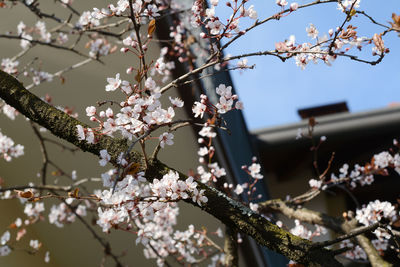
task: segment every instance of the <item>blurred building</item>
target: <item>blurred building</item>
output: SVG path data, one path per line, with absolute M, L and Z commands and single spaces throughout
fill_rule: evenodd
M 332 173 L 339 174 L 339 170 L 345 163 L 349 164 L 349 172 L 355 164 L 363 165 L 371 161 L 374 154 L 393 148 L 393 140 L 400 136 L 400 106 L 395 106 L 363 112 L 349 113 L 345 103 L 336 104 L 301 110 L 299 114 L 304 119 L 300 122 L 276 127 L 257 130 L 251 133 L 261 158 L 266 173 L 268 186 L 272 198 L 281 198 L 287 195 L 294 197 L 305 192 L 309 189 L 308 180 L 319 177 L 312 162 L 316 159 L 320 174 L 326 169 L 334 152 L 334 158 L 328 174 Z M 342 186 L 334 187 L 326 193 L 319 195 L 317 199 L 307 205 L 311 208 L 315 208 L 333 215 L 340 216 L 343 211 L 350 210 L 374 200 L 379 195 L 380 199 L 396 203 L 400 181 L 397 173 L 393 171 L 387 176 L 376 176 L 373 186 L 358 187 L 350 191 Z M 308 135 L 309 116 L 314 116 L 316 122 L 313 139 L 305 138 L 296 139 L 299 129 L 304 135 Z M 326 136 L 326 141 L 321 143 L 316 154 L 309 149 L 315 144 L 319 144 L 321 136 Z

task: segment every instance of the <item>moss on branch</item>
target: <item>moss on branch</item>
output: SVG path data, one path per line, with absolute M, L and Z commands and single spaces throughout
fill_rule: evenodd
M 186 200 L 193 205 L 201 208 L 221 221 L 221 222 L 237 231 L 248 235 L 255 239 L 259 244 L 286 256 L 288 258 L 308 266 L 342 266 L 334 257 L 332 252 L 323 248 L 313 249 L 311 242 L 293 235 L 286 231 L 278 227 L 261 216 L 240 203 L 228 197 L 219 191 L 204 184 L 199 183 L 198 189 L 204 189 L 208 202 L 200 206 L 190 200 Z M 46 128 L 56 136 L 73 144 L 84 151 L 88 151 L 98 156 L 101 149 L 106 149 L 112 158 L 112 162 L 116 162 L 118 155 L 128 150 L 128 144 L 126 140 L 104 136 L 95 144 L 88 144 L 87 142 L 78 140 L 77 135 L 76 126 L 81 125 L 84 127 L 90 127 L 84 124 L 45 102 L 25 89 L 21 83 L 16 79 L 8 74 L 0 70 L 0 97 L 9 105 L 13 107 L 32 121 Z M 172 169 L 156 159 L 149 162 L 146 174 L 150 181 L 155 178 L 160 178 Z M 141 163 L 144 159 L 138 152 L 131 152 L 129 155 L 130 160 Z M 185 179 L 188 177 L 180 173 L 180 179 Z

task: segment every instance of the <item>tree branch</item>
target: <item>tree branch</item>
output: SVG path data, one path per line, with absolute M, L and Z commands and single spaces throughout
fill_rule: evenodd
M 354 219 L 347 221 L 342 218 L 333 217 L 323 213 L 311 210 L 304 208 L 296 208 L 296 207 L 287 205 L 285 202 L 279 199 L 275 199 L 273 200 L 269 200 L 259 204 L 259 208 L 266 210 L 272 210 L 276 212 L 280 212 L 289 218 L 296 219 L 306 223 L 322 225 L 332 230 L 337 233 L 344 233 L 351 237 L 358 232 L 353 230 L 357 229 L 357 221 Z M 388 266 L 392 265 L 383 260 L 368 238 L 360 233 L 355 238 L 360 246 L 364 249 L 373 267 Z
M 204 190 L 204 195 L 208 198 L 208 202 L 200 206 L 189 199 L 187 202 L 211 214 L 227 226 L 252 237 L 260 244 L 293 260 L 308 266 L 342 266 L 335 258 L 332 251 L 322 248 L 313 249 L 311 241 L 295 236 L 272 223 L 260 215 L 255 213 L 247 207 L 230 198 L 221 192 L 202 183 L 198 182 L 198 190 Z M 83 150 L 99 156 L 101 150 L 106 148 L 111 158 L 111 162 L 116 164 L 119 155 L 128 149 L 127 140 L 104 136 L 95 144 L 90 144 L 85 141 L 78 140 L 76 126 L 90 127 L 46 103 L 25 89 L 19 81 L 5 72 L 0 71 L 0 97 L 7 103 L 31 120 L 46 128 L 55 135 L 77 146 Z M 150 182 L 156 178 L 160 178 L 172 169 L 156 159 L 149 160 L 145 176 Z M 139 163 L 141 167 L 145 166 L 143 157 L 139 153 L 132 151 L 128 155 L 130 161 Z M 186 175 L 180 173 L 180 179 L 187 179 Z
M 224 263 L 226 267 L 227 266 L 238 267 L 238 251 L 237 234 L 232 228 L 226 227 L 225 232 L 225 240 L 224 245 L 225 259 Z

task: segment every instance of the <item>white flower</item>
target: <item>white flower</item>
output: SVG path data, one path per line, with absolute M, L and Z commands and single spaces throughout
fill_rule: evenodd
M 107 78 L 108 85 L 106 85 L 106 89 L 104 90 L 109 91 L 115 91 L 121 84 L 120 74 L 118 73 L 117 73 L 115 78 Z
M 31 45 L 30 41 L 33 40 L 32 36 L 28 34 L 27 34 L 24 32 L 22 32 L 21 36 L 22 38 L 20 42 L 20 46 L 24 49 L 26 49 Z
M 239 194 L 243 193 L 244 189 L 242 186 L 243 185 L 238 184 L 237 185 L 234 191 L 237 195 L 241 195 Z
M 215 9 L 213 5 L 211 8 L 206 9 L 206 16 L 209 18 L 211 18 L 215 16 Z
M 218 113 L 223 114 L 231 110 L 232 109 L 233 101 L 232 99 L 227 99 L 223 96 L 221 96 L 219 100 L 219 103 L 216 104 L 216 106 L 218 109 Z
M 295 139 L 298 140 L 302 138 L 303 137 L 302 130 L 303 129 L 299 128 L 297 130 Z
M 181 108 L 179 107 L 183 107 L 184 103 L 181 99 L 177 98 L 177 97 L 173 99 L 172 97 L 169 97 L 170 102 L 175 106 Z
M 204 156 L 208 154 L 209 152 L 207 147 L 201 147 L 198 152 L 199 157 L 200 156 Z
M 86 108 L 86 112 L 88 117 L 94 116 L 96 113 L 96 107 L 92 106 L 90 106 Z
M 213 35 L 218 35 L 222 29 L 223 28 L 223 24 L 217 19 L 213 21 L 209 20 L 206 27 L 210 29 L 210 33 Z
M 33 217 L 38 218 L 43 211 L 45 210 L 44 205 L 44 203 L 39 203 L 37 201 L 33 207 L 33 203 L 28 203 L 25 205 L 24 212 L 28 217 Z
M 77 23 L 76 22 L 77 27 L 83 28 L 82 27 L 91 25 L 92 26 L 96 26 L 100 25 L 100 22 L 98 18 L 97 20 L 98 14 L 99 13 L 95 11 L 95 12 L 94 12 L 87 11 L 83 12 Z
M 22 225 L 22 219 L 21 218 L 17 218 L 14 223 L 16 227 L 21 227 Z
M 200 135 L 204 137 L 212 138 L 216 137 L 216 133 L 214 132 L 213 131 L 212 127 L 204 127 L 200 130 L 199 135 Z
M 258 204 L 252 203 L 250 201 L 249 205 L 250 209 L 254 211 L 255 212 L 257 212 L 259 207 L 259 205 Z
M 319 32 L 318 31 L 315 26 L 311 23 L 310 22 L 310 26 L 306 28 L 306 30 L 308 34 L 308 36 L 309 36 L 313 39 L 317 38 Z
M 357 209 L 356 212 L 356 218 L 360 223 L 365 225 L 367 226 L 379 221 L 380 221 L 381 218 L 386 218 L 392 221 L 394 221 L 397 217 L 395 207 L 390 203 L 386 201 L 381 202 L 378 200 L 374 200 L 376 201 L 371 202 L 366 206 L 364 205 L 362 209 Z
M 93 130 L 89 128 L 90 129 L 87 129 L 86 141 L 90 144 L 94 144 L 95 138 L 95 136 Z
M 286 0 L 276 0 L 276 4 L 282 7 L 286 6 L 288 3 Z
M 194 117 L 196 117 L 200 116 L 200 118 L 202 118 L 207 107 L 202 103 L 196 101 L 194 104 L 193 109 L 192 107 L 193 114 L 194 112 Z
M 144 15 L 146 15 L 150 17 L 150 18 L 154 18 L 160 16 L 159 12 L 158 14 L 158 9 L 156 5 L 155 5 L 152 4 L 148 5 L 146 10 L 144 11 Z
M 394 159 L 389 152 L 384 151 L 376 155 L 374 155 L 374 163 L 377 168 L 385 168 L 387 167 L 394 162 Z
M 19 61 L 13 61 L 9 58 L 4 58 L 3 60 L 2 58 L 1 66 L 4 72 L 6 72 L 10 74 L 14 74 L 18 72 L 17 67 L 19 65 Z
M 297 4 L 299 3 L 293 2 L 295 3 L 291 3 L 290 8 L 291 11 L 296 11 L 297 10 L 299 5 Z
M 84 129 L 81 125 L 77 125 L 76 127 L 77 129 L 78 140 L 85 140 L 85 133 Z
M 211 5 L 216 6 L 218 5 L 219 0 L 210 0 Z
M 339 3 L 338 4 L 338 9 L 342 11 L 344 11 L 344 10 L 349 8 L 354 4 L 353 8 L 359 8 L 360 4 L 360 1 L 362 0 L 344 0 Z
M 104 166 L 110 161 L 111 157 L 108 153 L 106 149 L 104 149 L 100 151 L 100 154 L 101 160 L 99 160 L 99 162 L 100 166 Z
M 5 245 L 10 239 L 10 233 L 11 232 L 7 231 L 1 236 L 0 243 L 1 241 L 1 245 Z
M 30 240 L 30 243 L 29 243 L 32 248 L 36 250 L 38 250 L 40 248 L 41 244 L 38 240 Z
M 382 251 L 387 250 L 387 249 L 389 245 L 389 244 L 388 240 L 384 239 L 375 239 L 371 241 L 371 242 L 378 251 Z
M 0 256 L 6 256 L 10 254 L 11 253 L 11 249 L 6 245 L 5 246 L 1 246 L 0 249 Z
M 150 77 L 148 77 L 145 82 L 145 87 L 151 91 L 154 91 L 156 89 L 156 85 L 157 85 L 155 81 Z
M 174 144 L 173 140 L 174 136 L 172 133 L 164 132 L 163 134 L 159 136 L 160 145 L 163 149 L 166 143 L 168 145 L 172 145 Z
M 249 59 L 245 58 L 244 59 L 237 62 L 237 67 L 242 68 L 247 68 L 248 66 L 247 64 L 248 60 Z
M 113 110 L 111 108 L 107 108 L 106 113 L 105 111 L 105 115 L 109 118 L 113 118 L 114 117 Z
M 311 188 L 317 188 L 317 189 L 321 188 L 322 182 L 323 181 L 314 180 L 316 179 L 311 179 L 310 181 L 309 179 L 309 184 Z
M 192 201 L 197 203 L 200 206 L 202 206 L 202 203 L 204 203 L 208 202 L 208 198 L 205 196 L 204 195 L 205 190 L 202 190 L 198 191 L 196 187 L 193 191 L 193 194 Z
M 45 258 L 44 259 L 45 263 L 49 263 L 50 261 L 50 253 L 48 250 L 45 254 Z
M 217 227 L 219 228 L 216 230 L 216 235 L 221 238 L 223 237 L 223 233 L 221 229 L 222 228 Z
M 250 175 L 255 179 L 262 179 L 263 177 L 264 176 L 260 174 L 261 168 L 260 164 L 254 163 L 248 168 L 250 172 Z
M 4 135 L 3 135 L 0 130 L 0 157 L 2 157 L 8 162 L 12 160 L 12 157 L 18 157 L 23 155 L 24 153 L 24 147 L 21 145 L 14 145 L 14 141 L 10 138 Z
M 254 5 L 252 5 L 246 10 L 245 15 L 252 19 L 256 20 L 258 16 L 257 12 L 258 11 L 254 10 Z
M 232 91 L 231 93 L 232 88 L 231 86 L 227 86 L 224 84 L 220 84 L 216 89 L 216 93 L 218 94 L 222 97 L 223 96 L 228 99 L 232 97 Z
M 17 26 L 17 31 L 18 35 L 20 35 L 25 31 L 26 27 L 26 26 L 21 20 Z
M 77 171 L 75 170 L 73 170 L 71 174 L 71 178 L 72 180 L 76 180 L 77 178 Z
M 6 115 L 9 119 L 14 120 L 19 113 L 18 111 L 11 106 L 4 103 L 2 110 L 3 114 Z

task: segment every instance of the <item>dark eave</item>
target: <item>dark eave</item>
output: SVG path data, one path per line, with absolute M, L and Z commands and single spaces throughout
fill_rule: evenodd
M 344 162 L 364 160 L 368 160 L 368 155 L 387 149 L 392 145 L 392 139 L 400 137 L 400 107 L 389 107 L 381 109 L 364 112 L 354 113 L 344 113 L 320 117 L 316 118 L 317 124 L 315 128 L 314 136 L 317 143 L 321 136 L 326 136 L 327 140 L 319 149 L 320 160 L 326 162 L 329 158 L 332 152 L 336 152 L 336 162 Z M 296 135 L 299 128 L 301 128 L 303 133 L 306 133 L 308 123 L 307 119 L 300 122 L 282 126 L 257 130 L 252 132 L 253 140 L 258 148 L 262 159 L 267 170 L 278 172 L 283 177 L 288 176 L 287 169 L 288 164 L 299 165 L 312 161 L 310 152 L 311 142 L 307 137 L 296 141 Z

